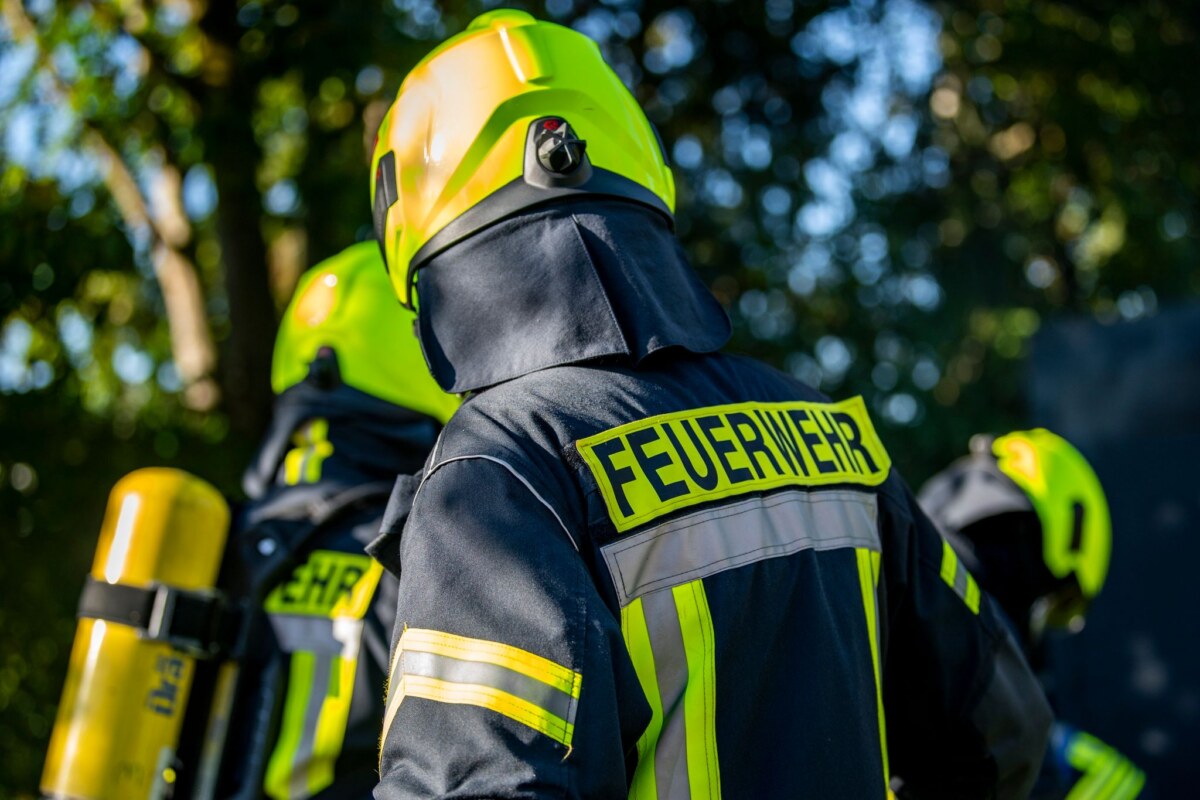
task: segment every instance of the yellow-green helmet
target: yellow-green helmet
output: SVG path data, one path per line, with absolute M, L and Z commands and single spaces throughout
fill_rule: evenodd
M 1032 504 L 1041 524 L 1043 556 L 1047 568 L 1057 578 L 1075 577 L 1085 600 L 1093 598 L 1103 586 L 1109 567 L 1112 539 L 1110 515 L 1104 492 L 1096 475 L 1084 457 L 1066 440 L 1045 429 L 1014 432 L 996 439 L 991 446 L 999 469 L 1023 490 Z
M 273 355 L 272 388 L 277 395 L 306 379 L 317 352 L 327 346 L 335 351 L 344 384 L 391 403 L 432 417 L 444 423 L 459 405 L 459 398 L 441 391 L 429 373 L 414 332 L 414 314 L 400 307 L 392 295 L 377 245 L 370 241 L 352 246 L 311 268 L 302 276 L 280 324 Z
M 408 74 L 381 125 L 373 161 L 372 191 L 375 227 L 395 292 L 405 306 L 412 308 L 415 271 L 435 253 L 492 224 L 540 202 L 583 194 L 600 194 L 628 199 L 655 208 L 671 219 L 675 198 L 674 182 L 656 132 L 629 91 L 605 63 L 595 42 L 572 29 L 537 20 L 523 11 L 502 9 L 479 16 L 461 33 L 436 48 Z

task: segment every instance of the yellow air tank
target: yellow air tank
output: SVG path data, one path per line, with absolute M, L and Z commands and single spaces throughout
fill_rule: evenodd
M 77 800 L 141 800 L 170 797 L 175 779 L 174 758 L 197 656 L 204 655 L 207 645 L 200 633 L 210 629 L 217 604 L 214 589 L 230 521 L 229 507 L 215 487 L 180 470 L 156 468 L 135 471 L 118 482 L 110 496 L 92 569 L 81 600 L 80 619 L 41 782 L 44 797 Z

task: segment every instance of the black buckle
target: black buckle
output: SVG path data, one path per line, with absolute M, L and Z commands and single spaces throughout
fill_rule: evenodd
M 195 653 L 204 652 L 208 649 L 195 631 L 185 632 L 175 630 L 177 603 L 184 592 L 173 587 L 161 583 L 147 587 L 152 591 L 150 613 L 145 626 L 138 631 L 141 638 L 167 643 L 182 650 Z M 218 598 L 203 598 L 215 603 Z
M 158 583 L 142 587 L 107 582 L 88 576 L 80 600 L 77 616 L 104 620 L 133 627 L 137 630 L 140 638 L 166 643 L 193 656 L 210 658 L 232 650 L 240 631 L 242 616 L 240 609 L 228 602 L 224 596 L 214 591 L 189 591 Z

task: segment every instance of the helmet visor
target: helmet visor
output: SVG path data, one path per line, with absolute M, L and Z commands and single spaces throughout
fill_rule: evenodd
M 407 273 L 406 265 L 390 264 L 389 259 L 389 243 L 387 233 L 388 214 L 398 199 L 395 153 L 390 151 L 379 158 L 376 165 L 373 205 L 373 224 L 376 240 L 379 245 L 385 267 L 389 275 L 398 270 Z M 400 303 L 406 308 L 413 310 L 411 284 L 407 279 L 401 284 L 393 280 L 393 286 L 402 287 L 397 289 Z

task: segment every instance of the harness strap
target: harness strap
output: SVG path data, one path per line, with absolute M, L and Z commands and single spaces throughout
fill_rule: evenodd
M 77 612 L 78 617 L 104 620 L 135 628 L 142 638 L 166 643 L 195 656 L 210 657 L 229 652 L 235 643 L 242 619 L 242 613 L 222 595 L 214 592 L 183 590 L 161 584 L 152 584 L 144 587 L 101 581 L 89 575 L 82 592 Z

